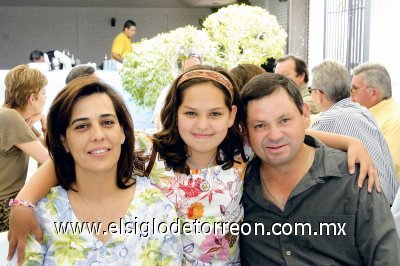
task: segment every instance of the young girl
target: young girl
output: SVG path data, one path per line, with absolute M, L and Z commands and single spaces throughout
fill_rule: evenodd
M 183 235 L 184 255 L 188 263 L 200 265 L 209 264 L 239 264 L 238 237 L 228 231 L 224 232 L 217 222 L 240 222 L 244 212 L 240 203 L 245 167 L 241 132 L 243 113 L 236 86 L 227 72 L 221 68 L 214 68 L 206 66 L 197 66 L 190 69 L 175 80 L 168 94 L 161 118 L 164 130 L 154 136 L 150 162 L 147 167 L 143 165 L 141 170 L 147 172 L 153 184 L 161 188 L 166 196 L 174 203 L 181 221 L 191 224 L 203 224 L 206 232 L 187 232 Z M 18 198 L 36 201 L 42 197 L 48 189 L 56 183 L 52 164 L 48 163 L 39 170 L 20 194 Z M 14 253 L 17 243 L 16 239 L 24 239 L 26 233 L 33 230 L 40 239 L 39 227 L 22 223 L 28 217 L 35 221 L 28 209 L 16 205 L 12 211 L 11 226 L 10 254 Z M 337 148 L 348 148 L 335 137 L 334 141 Z M 18 253 L 22 252 L 24 243 L 18 240 Z M 341 138 L 342 142 L 347 142 L 348 138 Z M 355 159 L 351 156 L 352 165 Z
M 186 260 L 191 264 L 199 265 L 203 263 L 222 264 L 240 264 L 238 236 L 228 233 L 222 234 L 222 229 L 217 223 L 239 223 L 243 216 L 243 210 L 240 204 L 245 166 L 241 130 L 243 118 L 243 111 L 239 99 L 239 95 L 229 74 L 221 68 L 214 68 L 202 66 L 193 68 L 176 80 L 169 91 L 161 117 L 164 129 L 159 133 L 155 134 L 153 150 L 158 152 L 156 162 L 150 174 L 153 183 L 161 188 L 166 196 L 175 204 L 180 221 L 192 224 L 197 220 L 208 230 L 208 225 L 211 230 L 210 234 L 195 232 L 183 236 L 184 251 Z

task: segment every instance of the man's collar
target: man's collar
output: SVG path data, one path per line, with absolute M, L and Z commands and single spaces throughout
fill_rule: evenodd
M 292 198 L 305 192 L 317 185 L 323 185 L 327 179 L 341 177 L 342 174 L 339 168 L 339 158 L 333 162 L 332 154 L 329 154 L 329 160 L 326 160 L 329 150 L 324 144 L 310 136 L 306 136 L 304 142 L 308 145 L 315 148 L 316 150 L 314 162 L 309 170 L 296 186 L 290 194 L 288 201 Z M 256 157 L 248 164 L 248 168 L 246 172 L 244 191 L 245 195 L 252 199 L 254 202 L 262 208 L 276 213 L 277 215 L 281 215 L 281 211 L 269 201 L 264 198 L 261 185 L 259 172 L 260 168 L 261 160 Z M 288 208 L 285 207 L 286 214 L 290 213 L 296 206 Z M 282 179 L 286 178 L 282 175 Z
M 326 145 L 312 136 L 306 135 L 304 143 L 316 149 L 314 161 L 312 165 L 307 174 L 316 177 L 341 177 L 342 174 L 337 164 L 333 164 L 326 159 L 328 155 L 329 149 Z
M 322 182 L 320 178 L 328 178 L 341 177 L 342 173 L 337 164 L 325 159 L 328 157 L 329 148 L 324 144 L 318 140 L 306 134 L 305 138 L 304 143 L 316 149 L 314 161 L 310 168 L 306 174 L 302 179 L 298 185 L 302 183 L 301 187 L 306 186 L 308 187 Z M 255 181 L 259 180 L 259 172 L 261 161 L 258 157 L 255 157 L 249 164 L 246 174 L 246 178 L 245 180 L 246 186 L 254 186 Z
M 380 111 L 384 109 L 389 106 L 391 106 L 394 102 L 391 96 L 390 98 L 381 101 L 375 105 L 369 108 L 369 109 L 371 113 L 375 113 Z

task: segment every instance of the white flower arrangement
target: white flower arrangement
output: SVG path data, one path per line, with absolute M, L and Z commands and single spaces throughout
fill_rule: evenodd
M 287 34 L 279 25 L 275 17 L 262 8 L 243 5 L 230 5 L 207 17 L 203 23 L 204 29 L 199 30 L 192 26 L 188 26 L 171 31 L 167 33 L 162 33 L 150 39 L 145 39 L 133 45 L 133 53 L 125 57 L 123 67 L 120 72 L 124 88 L 130 92 L 137 103 L 142 106 L 153 107 L 161 90 L 170 84 L 179 73 L 178 60 L 186 59 L 192 50 L 201 55 L 204 64 L 217 65 L 229 69 L 241 63 L 248 63 L 260 65 L 266 62 L 267 58 L 272 57 L 277 58 L 283 55 Z
M 215 41 L 219 44 L 218 56 L 221 58 L 222 66 L 228 69 L 232 68 L 241 63 L 247 63 L 260 65 L 266 62 L 267 58 L 272 57 L 277 58 L 283 55 L 287 35 L 284 29 L 281 28 L 277 21 L 275 16 L 269 14 L 264 8 L 244 5 L 231 5 L 221 9 L 217 12 L 208 16 L 203 23 L 204 28 L 208 33 L 211 39 Z

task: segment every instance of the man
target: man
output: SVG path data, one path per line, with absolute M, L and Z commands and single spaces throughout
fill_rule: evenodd
M 311 110 L 311 114 L 316 114 L 320 112 L 316 107 L 311 98 L 308 88 L 309 88 L 308 84 L 307 84 L 309 80 L 307 67 L 305 62 L 300 58 L 296 56 L 292 55 L 287 55 L 278 59 L 275 69 L 275 73 L 283 75 L 288 77 L 292 79 L 296 83 L 298 87 L 304 102 L 305 102 L 310 106 Z
M 115 38 L 113 42 L 111 52 L 112 58 L 116 60 L 121 63 L 123 62 L 123 59 L 126 54 L 132 52 L 132 45 L 131 40 L 135 34 L 136 32 L 136 24 L 135 22 L 131 20 L 127 20 L 124 25 L 123 32 L 119 33 Z
M 45 62 L 45 55 L 42 51 L 36 50 L 35 50 L 31 52 L 29 58 L 31 62 Z
M 92 66 L 88 65 L 80 65 L 82 66 L 77 66 L 71 69 L 66 78 L 66 79 L 65 83 L 67 84 L 73 80 L 79 77 L 88 76 L 96 76 L 95 71 L 95 70 Z
M 311 127 L 315 130 L 323 131 L 355 137 L 363 143 L 371 156 L 376 167 L 382 188 L 391 206 L 398 189 L 398 183 L 392 160 L 387 143 L 374 118 L 368 110 L 357 103 L 352 102 L 350 98 L 350 77 L 346 68 L 342 65 L 336 62 L 330 61 L 326 61 L 313 68 L 312 72 L 313 76 L 312 85 L 310 90 L 312 98 L 316 105 L 322 112 Z
M 48 54 L 43 52 L 39 50 L 34 50 L 30 53 L 29 58 L 29 59 L 31 63 L 27 63 L 30 68 L 35 68 L 40 70 L 41 71 L 45 71 L 45 72 L 50 70 L 53 69 L 51 64 L 50 63 Z
M 351 93 L 352 100 L 368 108 L 374 117 L 388 144 L 389 148 L 395 167 L 398 180 L 400 183 L 400 107 L 392 98 L 392 94 L 391 79 L 387 70 L 383 65 L 372 63 L 365 63 L 360 65 L 353 70 L 352 86 Z
M 309 125 L 309 106 L 305 104 L 294 82 L 281 75 L 266 73 L 253 78 L 242 90 L 242 101 L 245 108 L 249 142 L 256 156 L 250 163 L 246 173 L 243 200 L 245 213 L 243 225 L 247 232 L 252 229 L 251 233 L 241 234 L 241 265 L 400 265 L 400 243 L 388 203 L 383 195 L 375 192 L 368 193 L 366 183 L 360 190 L 357 185 L 358 170 L 350 176 L 345 152 L 326 147 L 323 143 L 309 136 L 305 136 L 305 130 Z

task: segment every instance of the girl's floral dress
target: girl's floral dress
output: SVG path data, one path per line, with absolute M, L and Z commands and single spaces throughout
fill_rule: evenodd
M 185 262 L 190 265 L 240 265 L 239 244 L 239 239 L 238 235 L 229 231 L 228 223 L 241 223 L 243 216 L 243 209 L 240 202 L 242 196 L 243 180 L 245 172 L 245 162 L 237 163 L 231 168 L 227 170 L 223 170 L 221 166 L 216 166 L 200 170 L 192 170 L 190 175 L 176 173 L 172 170 L 165 170 L 164 161 L 159 159 L 157 154 L 155 163 L 150 173 L 150 178 L 153 184 L 160 188 L 171 202 L 175 205 L 177 212 L 182 224 L 185 222 L 193 225 L 197 222 L 198 228 L 203 224 L 203 233 L 199 232 L 184 232 L 182 225 L 182 237 Z M 222 227 L 218 222 L 225 222 L 224 233 Z
M 103 243 L 85 229 L 82 234 L 73 233 L 70 227 L 66 234 L 58 234 L 55 225 L 59 226 L 60 222 L 79 222 L 72 209 L 68 198 L 67 191 L 59 186 L 52 189 L 45 198 L 40 201 L 35 209 L 36 214 L 43 231 L 44 246 L 37 242 L 32 235 L 29 236 L 25 255 L 25 265 L 146 265 L 150 266 L 159 265 L 182 265 L 182 243 L 179 234 L 168 233 L 162 234 L 156 232 L 153 234 L 150 229 L 152 222 L 159 223 L 163 222 L 169 225 L 177 221 L 177 215 L 174 207 L 161 191 L 152 185 L 146 177 L 137 177 L 135 193 L 127 212 L 123 219 L 124 223 L 129 222 L 133 224 L 149 223 L 148 229 L 143 225 L 141 233 L 139 227 L 135 233 L 131 228 L 131 233 L 114 234 L 107 242 Z

